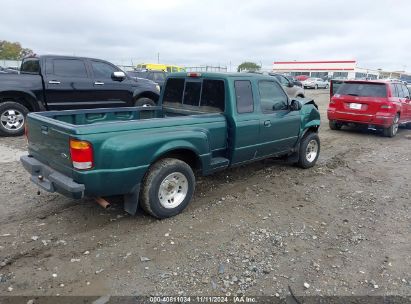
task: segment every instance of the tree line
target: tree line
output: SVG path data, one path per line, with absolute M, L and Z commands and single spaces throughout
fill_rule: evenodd
M 32 50 L 28 48 L 23 48 L 19 42 L 12 42 L 4 40 L 0 40 L 0 60 L 20 60 L 25 57 L 33 54 Z

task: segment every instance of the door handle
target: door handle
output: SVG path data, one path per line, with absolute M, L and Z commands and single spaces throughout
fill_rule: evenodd
M 60 84 L 60 81 L 52 80 L 51 80 L 47 83 L 52 84 Z
M 104 82 L 95 81 L 94 84 L 95 85 L 104 85 Z
M 264 120 L 264 126 L 266 127 L 270 127 L 271 125 L 271 121 L 270 120 L 266 120 L 265 122 Z

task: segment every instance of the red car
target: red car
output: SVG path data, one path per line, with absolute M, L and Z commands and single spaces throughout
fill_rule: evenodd
M 295 80 L 296 79 L 299 81 L 303 81 L 309 78 L 310 78 L 310 76 L 304 75 L 298 75 L 300 76 L 295 76 Z
M 411 104 L 410 93 L 407 87 L 401 82 L 369 81 L 351 80 L 353 81 L 344 81 L 332 97 L 327 112 L 329 121 L 329 125 L 332 130 L 338 130 L 345 124 L 352 123 L 369 127 L 382 129 L 385 136 L 390 137 L 394 137 L 398 130 L 400 124 L 404 125 L 408 128 L 411 128 Z

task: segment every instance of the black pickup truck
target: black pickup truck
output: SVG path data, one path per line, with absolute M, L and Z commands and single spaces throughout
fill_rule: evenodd
M 159 98 L 160 88 L 155 82 L 145 79 L 134 79 L 128 76 L 116 66 L 106 61 L 90 58 L 47 55 L 30 57 L 23 59 L 19 74 L 0 74 L 0 135 L 6 136 L 23 135 L 25 118 L 28 113 L 38 111 L 96 108 L 106 108 L 132 106 L 140 106 L 155 105 Z

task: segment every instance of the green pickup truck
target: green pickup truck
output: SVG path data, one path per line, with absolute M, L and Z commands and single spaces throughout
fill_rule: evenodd
M 98 198 L 122 195 L 124 199 L 124 210 L 134 215 L 139 204 L 146 212 L 157 218 L 166 218 L 180 213 L 192 199 L 195 186 L 195 174 L 207 175 L 228 168 L 271 157 L 283 157 L 303 168 L 309 168 L 315 165 L 320 151 L 318 132 L 320 121 L 319 110 L 312 99 L 290 100 L 279 83 L 270 76 L 240 73 L 176 73 L 168 78 L 159 101 L 159 106 L 60 111 L 29 113 L 26 126 L 29 155 L 21 157 L 21 162 L 31 176 L 31 181 L 46 191 L 59 193 L 75 199 L 90 197 Z

